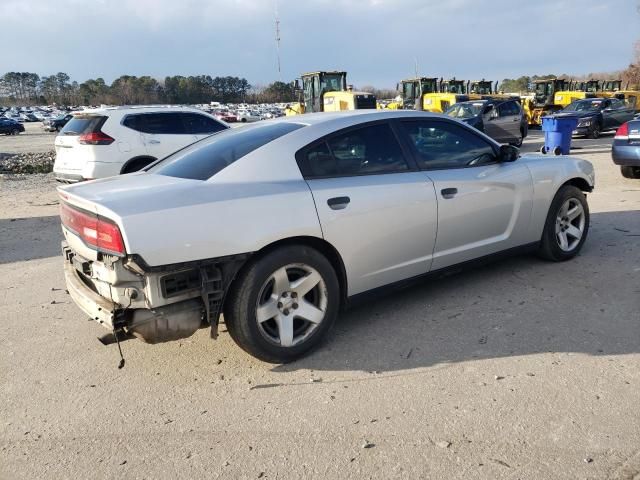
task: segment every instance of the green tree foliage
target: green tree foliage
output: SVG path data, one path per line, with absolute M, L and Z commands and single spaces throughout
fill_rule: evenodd
M 90 79 L 80 83 L 71 80 L 68 74 L 60 72 L 54 75 L 39 77 L 36 73 L 22 72 L 9 72 L 0 77 L 0 104 L 7 105 L 54 104 L 63 105 L 91 105 L 110 104 L 121 105 L 162 103 L 195 104 L 216 101 L 227 103 L 245 101 L 251 86 L 246 79 L 231 76 L 221 77 L 212 77 L 208 75 L 190 76 L 169 76 L 160 81 L 149 76 L 136 76 L 124 75 L 114 80 L 109 86 L 103 78 Z

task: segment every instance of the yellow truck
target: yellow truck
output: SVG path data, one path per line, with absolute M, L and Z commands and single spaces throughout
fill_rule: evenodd
M 452 78 L 448 80 L 440 79 L 437 86 L 437 92 L 429 93 L 424 96 L 423 106 L 425 111 L 440 113 L 444 112 L 453 104 L 457 102 L 466 101 L 470 99 L 468 92 L 469 82 Z
M 346 72 L 338 71 L 318 71 L 302 74 L 302 89 L 297 88 L 300 94 L 300 101 L 289 105 L 286 109 L 286 116 L 306 113 L 364 109 L 377 109 L 376 96 L 368 92 L 359 92 L 353 91 L 348 87 L 346 79 Z
M 602 89 L 598 96 L 607 97 L 613 97 L 624 101 L 629 108 L 633 108 L 636 112 L 640 111 L 640 90 L 636 89 L 629 89 L 628 82 L 623 89 L 621 80 L 608 80 L 603 82 Z
M 590 80 L 588 81 L 570 81 L 567 90 L 562 90 L 554 92 L 554 100 L 553 104 L 562 108 L 566 107 L 574 101 L 589 98 L 594 98 L 598 96 L 598 92 L 600 89 L 600 82 L 597 80 Z

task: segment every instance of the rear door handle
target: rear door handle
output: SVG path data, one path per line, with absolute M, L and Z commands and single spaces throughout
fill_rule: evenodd
M 160 141 L 158 140 L 151 139 L 150 141 L 149 139 L 149 144 L 160 144 Z
M 458 188 L 446 188 L 441 190 L 442 197 L 446 199 L 450 199 L 455 197 L 455 196 L 458 192 Z
M 334 197 L 327 200 L 327 203 L 330 208 L 334 210 L 341 210 L 347 207 L 347 206 L 350 202 L 350 198 L 347 196 L 344 196 L 340 197 Z

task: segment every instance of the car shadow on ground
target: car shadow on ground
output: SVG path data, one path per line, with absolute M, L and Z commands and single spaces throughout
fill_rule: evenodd
M 60 243 L 63 239 L 59 215 L 38 217 L 5 219 L 0 219 L 0 264 L 10 263 L 29 260 L 46 258 L 61 255 Z
M 571 352 L 592 355 L 630 354 L 640 352 L 639 301 L 634 308 L 632 298 L 640 298 L 640 287 L 637 281 L 640 269 L 640 211 L 593 213 L 591 231 L 580 255 L 572 261 L 561 263 L 546 262 L 532 255 L 517 256 L 440 279 L 427 281 L 345 312 L 340 316 L 328 341 L 309 356 L 291 364 L 274 367 L 276 373 L 303 369 L 338 371 L 392 372 L 474 360 L 514 357 L 549 352 Z

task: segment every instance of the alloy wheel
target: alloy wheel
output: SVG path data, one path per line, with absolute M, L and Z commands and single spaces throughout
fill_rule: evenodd
M 289 264 L 273 272 L 265 282 L 259 292 L 256 308 L 256 319 L 260 332 L 269 342 L 282 347 L 291 347 L 302 343 L 315 331 L 325 318 L 328 300 L 327 290 L 325 282 L 321 275 L 313 268 L 304 264 Z
M 577 247 L 584 233 L 586 221 L 585 211 L 580 201 L 575 198 L 568 198 L 558 212 L 555 224 L 555 229 L 556 239 L 561 250 L 566 252 L 570 252 Z

